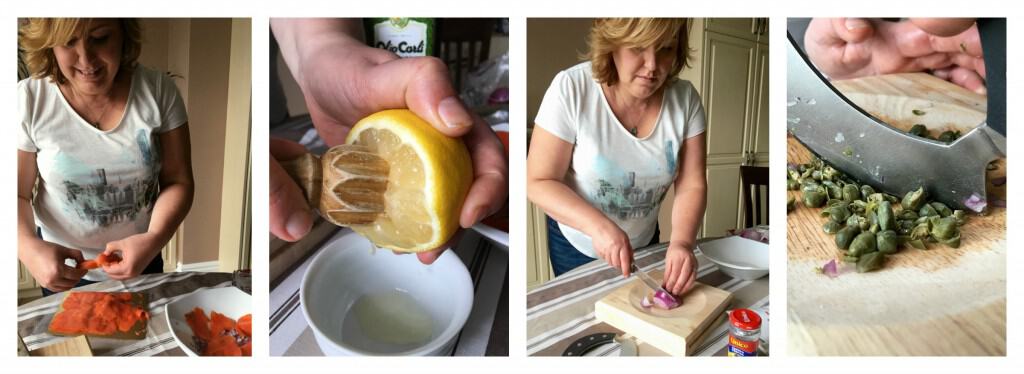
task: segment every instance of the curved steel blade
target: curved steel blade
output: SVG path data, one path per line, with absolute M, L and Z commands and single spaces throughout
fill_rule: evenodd
M 862 110 L 839 93 L 812 65 L 805 55 L 796 46 L 790 34 L 788 43 L 787 112 L 787 129 L 803 144 L 822 159 L 852 177 L 877 189 L 900 196 L 923 185 L 931 197 L 958 209 L 983 210 L 985 205 L 985 178 L 987 165 L 992 161 L 1005 155 L 1005 137 L 983 123 L 950 144 L 914 136 L 890 126 Z M 979 203 L 971 205 L 976 209 L 970 209 L 965 203 L 970 199 L 981 199 Z

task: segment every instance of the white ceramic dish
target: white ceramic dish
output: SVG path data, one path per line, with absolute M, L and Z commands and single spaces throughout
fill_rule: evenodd
M 705 257 L 717 265 L 721 271 L 735 278 L 750 280 L 761 278 L 769 273 L 769 251 L 768 244 L 736 236 L 732 236 L 702 243 L 698 245 Z
M 223 288 L 200 289 L 187 296 L 167 304 L 165 310 L 165 316 L 172 335 L 178 344 L 188 356 L 199 356 L 194 347 L 192 332 L 185 319 L 185 314 L 192 311 L 197 306 L 203 309 L 209 316 L 210 311 L 215 311 L 235 320 L 251 312 L 252 306 L 251 296 L 235 287 L 221 287 Z
M 451 251 L 447 251 L 432 265 L 422 265 L 414 254 L 398 255 L 389 250 L 373 250 L 371 244 L 361 236 L 349 231 L 324 246 L 311 263 L 302 281 L 300 292 L 302 310 L 324 354 L 335 356 L 377 355 L 400 356 L 444 355 L 450 353 L 456 338 L 467 320 L 473 304 L 473 285 L 467 269 L 460 259 Z M 355 325 L 345 326 L 346 323 L 357 323 L 346 318 L 360 297 L 394 291 L 401 290 L 423 308 L 432 321 L 432 332 L 428 340 L 416 346 L 395 346 L 357 334 L 342 331 L 356 331 Z

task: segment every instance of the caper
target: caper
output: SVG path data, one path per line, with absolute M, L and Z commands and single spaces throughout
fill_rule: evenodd
M 940 241 L 947 240 L 959 235 L 959 230 L 956 224 L 955 218 L 951 217 L 944 218 L 935 218 L 931 220 L 932 227 L 931 228 L 931 235 L 936 239 Z
M 913 221 L 918 219 L 919 217 L 917 213 L 917 212 L 910 210 L 902 210 L 898 216 L 897 218 L 901 220 L 906 220 Z
M 952 248 L 958 248 L 960 245 L 960 240 L 961 236 L 958 232 L 955 236 L 948 239 L 944 239 L 944 240 L 941 239 L 938 241 L 945 245 Z
M 861 185 L 860 188 L 861 196 L 865 198 L 877 192 L 869 185 L 865 184 L 866 185 Z
M 869 231 L 865 232 L 862 232 L 856 236 L 850 244 L 848 252 L 852 256 L 860 256 L 877 251 L 877 241 L 874 233 Z
M 789 196 L 787 202 L 787 213 L 791 212 L 791 211 L 795 210 L 796 206 L 796 201 L 794 197 L 793 196 Z
M 938 201 L 934 201 L 928 204 L 941 216 L 946 217 L 952 215 L 953 211 L 946 205 Z
M 843 255 L 841 259 L 842 262 L 852 263 L 856 264 L 858 261 L 859 260 L 858 257 L 846 255 Z
M 831 220 L 828 220 L 823 226 L 823 231 L 828 234 L 834 234 L 838 232 L 841 228 L 841 225 L 835 221 Z
M 941 215 L 929 204 L 922 204 L 922 205 L 918 213 L 920 217 L 937 217 Z
M 919 249 L 927 250 L 928 249 L 924 243 L 924 241 L 919 239 L 912 239 L 907 242 L 907 243 L 913 247 Z
M 956 220 L 958 226 L 963 226 L 966 222 L 967 217 L 965 211 L 961 210 L 954 210 L 951 216 Z
M 870 228 L 870 222 L 863 216 L 854 214 L 849 217 L 846 222 L 846 226 L 850 226 L 857 227 L 860 231 L 866 230 Z
M 914 190 L 907 193 L 902 200 L 901 205 L 903 209 L 907 209 L 917 211 L 923 204 L 925 195 L 923 187 L 920 187 L 916 190 Z
M 826 194 L 824 193 L 824 189 L 819 187 L 820 188 L 809 191 L 805 188 L 803 192 L 803 204 L 807 207 L 812 208 L 816 208 L 820 207 L 825 203 L 826 199 Z
M 929 134 L 929 130 L 922 124 L 916 124 L 912 126 L 912 127 L 908 132 L 908 133 L 916 136 L 923 137 L 927 138 Z
M 844 250 L 848 249 L 850 245 L 854 238 L 860 233 L 860 229 L 856 226 L 846 226 L 838 231 L 835 236 L 835 240 L 836 246 L 840 249 Z
M 948 143 L 952 142 L 959 138 L 961 134 L 960 131 L 954 131 L 948 130 L 941 133 L 937 138 L 937 140 Z
M 931 228 L 929 222 L 923 222 L 917 224 L 912 230 L 910 234 L 911 239 L 916 240 L 921 240 L 925 239 L 929 237 Z
M 899 245 L 896 232 L 891 230 L 886 230 L 884 231 L 880 231 L 876 236 L 876 247 L 878 251 L 887 254 L 892 254 L 898 252 Z
M 893 230 L 895 227 L 895 220 L 893 212 L 891 205 L 888 201 L 883 201 L 878 204 L 876 210 L 875 208 L 879 229 L 884 231 L 889 230 Z
M 860 189 L 856 184 L 846 184 L 842 190 L 842 199 L 848 202 L 852 202 L 861 198 Z
M 879 269 L 883 266 L 885 259 L 885 254 L 878 252 L 873 252 L 860 257 L 858 261 L 856 266 L 857 272 L 862 273 L 871 271 Z
M 800 187 L 800 183 L 798 182 L 794 179 L 787 179 L 787 190 L 798 190 Z
M 839 223 L 844 222 L 848 219 L 851 214 L 847 207 L 845 203 L 843 204 L 837 204 L 830 206 L 822 211 L 821 215 L 825 217 L 829 217 L 831 221 Z

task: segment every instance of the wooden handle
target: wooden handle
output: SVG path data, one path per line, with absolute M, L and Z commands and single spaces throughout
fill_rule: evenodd
M 325 219 L 339 226 L 373 223 L 385 210 L 384 193 L 387 189 L 389 169 L 389 163 L 366 146 L 345 144 L 333 147 L 320 158 L 308 153 L 297 159 L 281 163 L 286 171 L 299 185 L 311 207 L 317 207 Z

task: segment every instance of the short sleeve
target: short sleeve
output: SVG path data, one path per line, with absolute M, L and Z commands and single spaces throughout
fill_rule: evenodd
M 687 82 L 688 99 L 686 107 L 686 123 L 685 138 L 688 139 L 701 134 L 705 131 L 706 126 L 705 111 L 699 95 L 692 85 Z
M 158 132 L 163 133 L 170 131 L 188 122 L 188 118 L 183 100 L 179 91 L 171 78 L 165 74 L 160 73 L 159 86 L 159 99 L 161 118 L 161 123 Z
M 567 142 L 575 145 L 577 133 L 577 125 L 575 119 L 575 107 L 572 103 L 574 97 L 572 87 L 572 83 L 565 71 L 557 74 L 542 99 L 534 124 Z
M 20 129 L 18 133 L 18 149 L 27 152 L 38 152 L 33 135 L 33 120 L 32 112 L 34 96 L 30 90 L 30 78 L 19 82 L 17 95 L 18 105 L 18 115 L 20 123 Z

